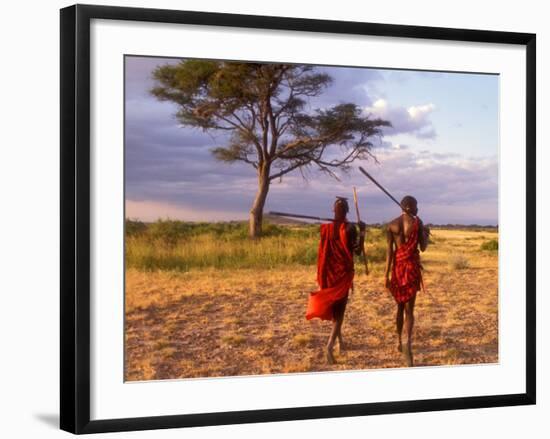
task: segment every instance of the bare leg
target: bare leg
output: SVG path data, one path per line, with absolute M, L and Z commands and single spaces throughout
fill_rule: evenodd
M 398 351 L 402 353 L 402 333 L 404 317 L 403 315 L 404 313 L 404 308 L 405 308 L 404 304 L 399 303 L 397 304 L 396 323 L 396 327 L 398 338 Z
M 341 352 L 345 350 L 345 345 L 343 341 L 342 333 L 342 329 L 345 312 L 346 307 L 347 303 L 347 297 L 343 302 L 341 307 L 340 326 L 339 324 L 338 335 L 339 351 Z
M 414 322 L 414 309 L 416 294 L 411 297 L 409 301 L 405 303 L 405 325 L 407 338 L 406 353 L 407 365 L 412 368 L 413 364 L 412 341 L 412 337 Z
M 327 362 L 330 364 L 334 364 L 335 360 L 333 354 L 333 349 L 338 331 L 338 321 L 335 315 L 335 319 L 333 321 L 333 325 L 332 329 L 326 349 L 326 354 Z
M 339 331 L 337 338 L 338 338 L 339 350 L 341 352 L 345 349 L 345 345 L 342 338 L 341 331 Z
M 333 349 L 336 339 L 341 332 L 341 328 L 343 320 L 343 315 L 345 307 L 345 303 L 340 302 L 333 304 L 333 309 L 334 317 L 332 330 L 328 341 L 326 350 L 327 362 L 334 365 L 335 361 L 333 354 Z

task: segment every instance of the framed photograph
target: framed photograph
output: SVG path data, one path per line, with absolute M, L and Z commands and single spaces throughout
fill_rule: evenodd
M 104 6 L 74 5 L 60 10 L 61 78 L 61 428 L 73 434 L 535 404 L 535 34 Z

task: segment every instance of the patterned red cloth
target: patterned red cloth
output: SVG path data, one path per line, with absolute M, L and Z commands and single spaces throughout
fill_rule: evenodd
M 395 253 L 391 279 L 390 282 L 390 290 L 397 303 L 405 303 L 420 289 L 422 280 L 420 257 L 418 248 L 419 230 L 419 220 L 416 216 L 412 229 L 406 242 L 399 247 Z
M 332 222 L 320 225 L 320 241 L 318 251 L 317 278 L 320 289 L 309 294 L 306 315 L 307 320 L 317 317 L 323 320 L 333 320 L 333 303 L 346 298 L 353 282 L 354 272 L 353 254 L 349 251 L 347 232 L 347 222 Z

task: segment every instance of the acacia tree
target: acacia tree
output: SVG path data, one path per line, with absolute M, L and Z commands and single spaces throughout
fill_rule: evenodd
M 249 236 L 255 238 L 261 235 L 263 211 L 271 182 L 295 170 L 302 170 L 302 177 L 306 168 L 313 167 L 335 178 L 334 169 L 347 171 L 354 160 L 372 157 L 372 136 L 381 135 L 381 127 L 392 125 L 387 121 L 363 115 L 360 107 L 353 103 L 343 103 L 329 108 L 310 110 L 306 108 L 309 99 L 320 95 L 332 83 L 332 78 L 311 66 L 303 65 L 246 63 L 198 60 L 182 60 L 179 64 L 157 66 L 152 73 L 156 84 L 149 92 L 159 99 L 176 103 L 178 107 L 176 117 L 181 124 L 209 131 L 228 132 L 226 145 L 212 149 L 213 156 L 222 161 L 230 163 L 241 161 L 248 164 L 256 170 L 258 181 L 258 189 L 250 211 Z

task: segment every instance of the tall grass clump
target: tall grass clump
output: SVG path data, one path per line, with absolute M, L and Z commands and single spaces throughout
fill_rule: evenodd
M 449 264 L 452 269 L 455 270 L 461 270 L 469 268 L 470 266 L 469 260 L 463 255 L 461 254 L 457 254 L 459 255 L 452 255 L 449 260 Z
M 481 250 L 490 251 L 498 251 L 498 240 L 494 239 L 488 241 L 486 241 L 481 244 Z
M 147 231 L 147 225 L 143 222 L 135 220 L 126 220 L 125 223 L 125 232 L 126 236 L 134 236 L 142 234 Z

